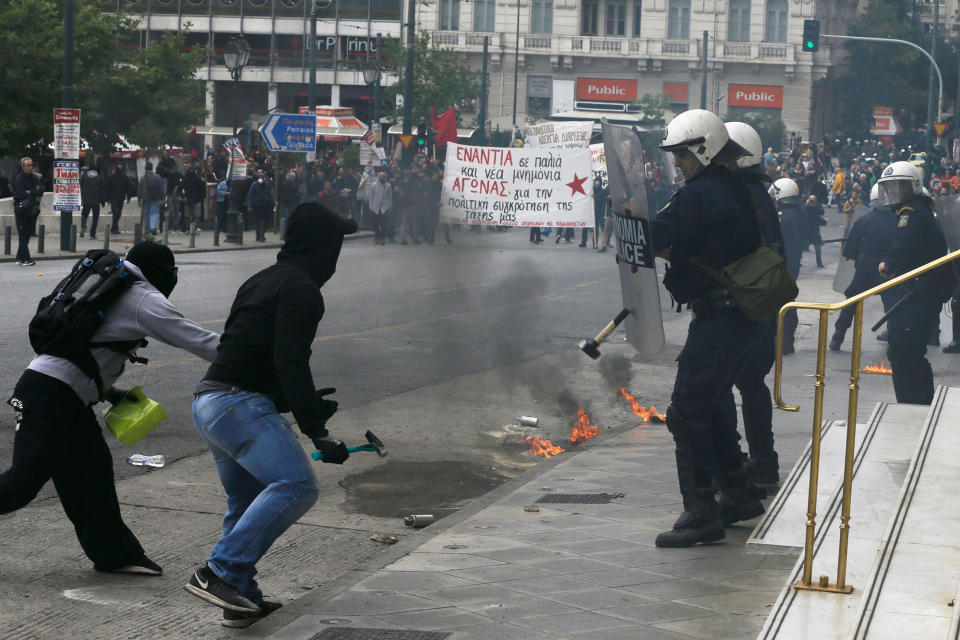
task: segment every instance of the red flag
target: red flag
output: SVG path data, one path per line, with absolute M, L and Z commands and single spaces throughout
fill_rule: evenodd
M 439 146 L 443 146 L 448 142 L 457 142 L 456 110 L 452 107 L 439 115 L 432 116 L 432 128 L 436 131 L 435 144 Z

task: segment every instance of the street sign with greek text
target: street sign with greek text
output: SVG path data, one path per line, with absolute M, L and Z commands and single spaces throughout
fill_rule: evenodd
M 260 131 L 270 151 L 305 152 L 316 150 L 316 116 L 305 114 L 283 114 L 275 113 L 270 115 Z

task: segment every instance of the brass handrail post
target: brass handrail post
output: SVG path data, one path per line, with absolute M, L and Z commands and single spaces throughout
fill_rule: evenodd
M 812 566 L 816 525 L 816 516 L 821 437 L 823 400 L 825 383 L 826 341 L 828 330 L 828 320 L 829 310 L 820 310 L 817 361 L 815 379 L 815 388 L 810 463 L 808 498 L 804 553 L 804 566 L 801 581 L 797 586 L 810 587 L 812 580 Z
M 853 471 L 858 406 L 863 310 L 863 300 L 856 303 L 853 329 L 853 340 L 851 360 L 849 393 L 843 483 L 837 577 L 836 586 L 837 590 L 849 593 L 854 589 L 845 584 L 847 562 Z

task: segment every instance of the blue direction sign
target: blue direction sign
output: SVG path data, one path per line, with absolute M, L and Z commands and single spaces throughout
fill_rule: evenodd
M 270 115 L 260 130 L 268 148 L 272 151 L 305 152 L 312 152 L 316 150 L 316 116 L 311 114 L 280 114 L 276 113 Z

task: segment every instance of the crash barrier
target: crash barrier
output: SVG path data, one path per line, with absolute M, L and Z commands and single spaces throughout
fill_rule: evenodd
M 955 251 L 875 287 L 840 302 L 831 304 L 799 302 L 791 302 L 783 306 L 778 315 L 775 364 L 774 397 L 778 409 L 793 412 L 799 411 L 799 406 L 787 405 L 781 398 L 782 368 L 783 321 L 786 312 L 793 309 L 819 310 L 819 321 L 816 370 L 814 388 L 814 399 L 807 514 L 805 526 L 804 562 L 802 578 L 793 586 L 797 589 L 849 594 L 854 586 L 846 584 L 846 575 L 850 512 L 858 405 L 863 314 L 863 305 L 865 300 L 959 258 L 960 251 Z M 812 578 L 821 436 L 829 313 L 855 305 L 845 448 L 837 573 L 836 583 L 830 584 L 828 576 L 821 576 L 814 585 Z

